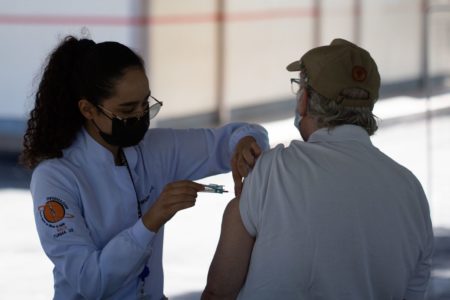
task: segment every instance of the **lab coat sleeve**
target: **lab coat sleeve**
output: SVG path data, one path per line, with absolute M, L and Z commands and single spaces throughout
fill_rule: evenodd
M 263 151 L 269 149 L 269 144 L 267 132 L 262 126 L 254 124 L 240 123 L 230 123 L 220 128 L 208 129 L 184 129 L 180 130 L 172 129 L 154 129 L 145 141 L 150 150 L 157 148 L 157 152 L 161 154 L 157 160 L 165 167 L 161 169 L 166 173 L 167 178 L 171 180 L 177 180 L 188 179 L 193 180 L 230 171 L 230 162 L 236 146 L 243 137 L 250 136 L 254 137 L 259 146 Z
M 102 246 L 96 245 L 93 241 L 83 216 L 83 209 L 77 190 L 75 180 L 69 170 L 43 162 L 33 173 L 31 185 L 36 226 L 43 249 L 54 265 L 55 271 L 60 273 L 76 292 L 87 299 L 104 299 L 132 280 L 137 280 L 145 263 L 151 254 L 151 244 L 154 233 L 146 229 L 140 219 L 134 225 L 114 236 Z

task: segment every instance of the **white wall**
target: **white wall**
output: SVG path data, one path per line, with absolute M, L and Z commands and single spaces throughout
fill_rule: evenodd
M 156 0 L 151 2 L 150 12 L 155 21 L 150 28 L 150 53 L 149 62 L 150 83 L 153 95 L 164 102 L 164 106 L 158 118 L 178 117 L 212 111 L 216 109 L 215 93 L 216 89 L 216 44 L 215 40 L 216 24 L 213 18 L 215 11 L 215 1 L 203 0 L 186 0 L 182 1 L 166 0 Z
M 133 27 L 129 27 L 121 25 L 109 25 L 107 20 L 103 20 L 104 25 L 92 25 L 95 23 L 88 17 L 102 17 L 106 16 L 116 18 L 116 22 L 130 15 L 132 7 L 128 1 L 114 0 L 98 0 L 94 1 L 84 0 L 71 1 L 43 0 L 36 1 L 30 0 L 17 0 L 13 1 L 1 1 L 0 6 L 0 56 L 1 60 L 0 77 L 0 118 L 14 118 L 25 119 L 28 111 L 33 105 L 33 93 L 39 82 L 33 83 L 34 78 L 39 75 L 42 64 L 49 53 L 65 35 L 70 34 L 80 35 L 84 24 L 88 27 L 92 38 L 98 42 L 106 40 L 116 40 L 127 44 L 131 43 Z M 114 24 L 113 20 L 109 23 Z
M 138 10 L 145 0 L 87 0 L 71 1 L 45 0 L 0 1 L 0 55 L 1 59 L 0 78 L 0 119 L 13 118 L 24 120 L 32 105 L 33 81 L 49 51 L 67 34 L 80 34 L 83 25 L 88 27 L 93 39 L 97 41 L 116 40 L 126 44 L 138 51 L 147 48 L 148 52 L 144 53 L 148 68 L 152 92 L 165 103 L 159 119 L 182 117 L 214 112 L 217 106 L 216 92 L 217 86 L 217 2 L 213 0 L 150 0 L 147 11 Z M 299 57 L 313 46 L 314 19 L 313 0 L 225 0 L 224 72 L 224 99 L 234 108 L 289 99 L 290 95 L 289 78 L 293 75 L 284 70 L 287 63 Z M 378 63 L 383 83 L 418 79 L 421 74 L 421 0 L 361 0 L 361 45 L 369 50 Z M 354 0 L 322 0 L 321 44 L 328 44 L 333 38 L 341 37 L 353 40 Z M 430 29 L 430 69 L 432 75 L 450 73 L 450 14 L 433 14 Z M 152 18 L 147 20 L 148 35 L 144 35 L 143 27 L 129 21 L 146 14 Z M 143 36 L 147 41 L 145 45 L 139 38 Z M 11 16 L 16 22 L 7 21 Z

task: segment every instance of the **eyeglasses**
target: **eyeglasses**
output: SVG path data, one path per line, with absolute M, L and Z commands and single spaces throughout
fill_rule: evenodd
M 297 95 L 301 88 L 300 82 L 301 83 L 300 79 L 296 78 L 292 78 L 290 79 L 291 85 L 291 90 L 294 95 Z
M 148 113 L 149 115 L 149 119 L 153 119 L 159 112 L 162 106 L 163 106 L 163 102 L 158 100 L 154 97 L 150 95 L 151 98 L 153 99 L 158 103 L 152 104 L 154 105 L 149 106 L 149 102 L 146 103 L 146 108 L 142 111 L 135 114 L 131 114 L 126 116 L 121 117 L 100 105 L 98 105 L 98 106 L 106 116 L 112 119 L 112 118 L 116 118 L 120 120 L 125 122 L 134 121 L 140 120 L 143 117 Z M 111 116 L 107 115 L 105 112 L 109 113 Z
M 157 103 L 154 104 L 149 107 L 149 118 L 152 119 L 158 114 L 160 110 L 163 105 L 163 102 L 158 100 L 154 97 L 150 95 L 150 97 L 156 101 Z

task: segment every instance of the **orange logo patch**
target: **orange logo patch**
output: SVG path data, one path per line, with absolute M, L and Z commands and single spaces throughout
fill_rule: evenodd
M 365 68 L 361 66 L 354 66 L 352 70 L 352 78 L 356 81 L 360 81 L 360 82 L 365 80 L 367 76 L 367 72 Z
M 65 217 L 65 209 L 62 204 L 56 201 L 50 200 L 52 201 L 47 201 L 45 205 L 43 207 L 43 215 L 46 220 L 51 223 L 55 223 L 61 220 Z
M 74 216 L 66 213 L 66 209 L 62 202 L 59 199 L 55 198 L 49 198 L 47 202 L 43 205 L 39 207 L 39 211 L 40 211 L 42 216 L 47 222 L 51 223 L 55 223 L 60 221 L 64 219 L 65 218 L 71 218 Z

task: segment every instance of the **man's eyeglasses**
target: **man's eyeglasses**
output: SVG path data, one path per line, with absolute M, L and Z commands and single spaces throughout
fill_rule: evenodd
M 290 79 L 291 85 L 291 90 L 294 95 L 297 95 L 301 88 L 300 83 L 301 83 L 300 79 L 296 78 L 292 78 Z
M 142 111 L 135 114 L 131 114 L 126 116 L 121 117 L 100 105 L 97 106 L 104 112 L 108 112 L 111 116 L 106 115 L 107 117 L 112 118 L 116 118 L 122 121 L 128 122 L 126 121 L 129 120 L 139 120 L 143 117 L 148 113 L 149 115 L 149 119 L 153 119 L 159 112 L 162 106 L 163 106 L 163 102 L 158 100 L 154 97 L 150 95 L 150 97 L 156 101 L 156 103 L 150 106 L 149 107 L 149 102 L 146 103 L 146 108 Z

